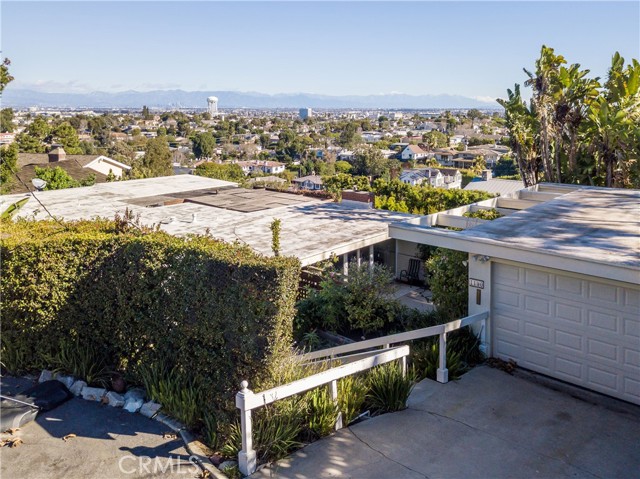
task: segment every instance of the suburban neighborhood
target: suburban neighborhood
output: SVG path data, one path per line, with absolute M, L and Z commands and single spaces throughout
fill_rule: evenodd
M 512 5 L 478 1 L 468 5 L 431 2 L 328 2 L 54 3 L 3 5 L 3 54 L 0 66 L 0 476 L 14 478 L 368 478 L 633 478 L 640 469 L 640 64 L 631 45 L 640 33 L 639 6 L 632 2 Z M 439 40 L 448 47 L 431 48 L 425 39 Z M 524 36 L 522 18 L 534 25 Z

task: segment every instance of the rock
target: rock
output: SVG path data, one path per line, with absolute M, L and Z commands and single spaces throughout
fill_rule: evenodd
M 75 381 L 69 389 L 75 396 L 79 396 L 81 395 L 84 388 L 87 387 L 87 383 L 85 381 L 79 380 Z
M 71 389 L 72 385 L 76 382 L 74 376 L 56 375 L 55 379 L 62 383 L 63 384 L 69 389 Z
M 237 461 L 228 460 L 221 463 L 218 467 L 219 470 L 224 471 L 228 469 L 236 468 L 238 465 Z
M 146 394 L 144 390 L 140 388 L 132 388 L 125 393 L 124 396 L 125 401 L 129 399 L 140 400 L 144 401 Z
M 159 410 L 162 406 L 159 404 L 152 401 L 149 401 L 142 406 L 139 412 L 146 417 L 151 418 L 157 414 Z
M 106 389 L 102 388 L 96 388 L 87 386 L 83 388 L 81 395 L 82 394 L 83 399 L 93 401 L 101 401 L 106 394 L 107 393 Z
M 144 403 L 143 399 L 128 398 L 130 399 L 125 399 L 125 402 L 123 408 L 124 409 L 131 413 L 134 413 L 140 410 Z
M 39 384 L 40 383 L 54 379 L 53 378 L 53 374 L 51 371 L 47 370 L 43 370 L 38 380 Z
M 116 407 L 123 407 L 125 403 L 125 401 L 124 396 L 113 391 L 111 391 L 107 393 L 105 397 L 108 401 L 109 406 Z

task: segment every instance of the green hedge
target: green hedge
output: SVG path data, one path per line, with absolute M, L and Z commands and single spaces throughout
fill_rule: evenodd
M 60 225 L 54 221 L 3 223 L 1 244 L 2 264 L 1 290 L 2 300 L 3 355 L 22 361 L 20 368 L 26 370 L 50 366 L 50 358 L 71 341 L 88 346 L 111 367 L 124 372 L 126 377 L 135 382 L 143 383 L 141 370 L 150 365 L 158 364 L 180 374 L 187 383 L 198 384 L 204 402 L 221 412 L 234 412 L 233 399 L 242 379 L 250 379 L 252 389 L 270 385 L 279 359 L 289 352 L 300 265 L 294 258 L 260 256 L 244 246 L 228 244 L 201 236 L 179 238 L 156 231 L 140 231 L 121 219 L 114 221 L 84 221 Z

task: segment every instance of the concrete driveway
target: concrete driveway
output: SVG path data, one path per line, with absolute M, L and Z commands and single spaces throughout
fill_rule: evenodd
M 359 479 L 416 478 L 640 478 L 640 407 L 635 406 L 573 388 L 561 386 L 558 390 L 517 374 L 513 376 L 487 366 L 479 366 L 458 380 L 445 385 L 427 380 L 417 385 L 411 396 L 408 409 L 398 413 L 383 415 L 342 430 L 299 451 L 290 457 L 258 472 L 251 477 L 305 479 L 338 477 Z
M 19 437 L 24 442 L 16 448 L 0 447 L 0 477 L 18 479 L 109 478 L 194 478 L 201 470 L 193 464 L 181 438 L 163 438 L 163 432 L 171 432 L 167 426 L 138 414 L 132 414 L 123 410 L 78 398 L 74 398 L 51 411 L 39 414 L 36 420 L 25 425 L 14 435 L 2 434 L 2 438 Z M 1 384 L 3 394 L 12 395 L 33 385 L 24 379 L 2 377 Z M 77 436 L 66 441 L 61 439 L 69 433 Z

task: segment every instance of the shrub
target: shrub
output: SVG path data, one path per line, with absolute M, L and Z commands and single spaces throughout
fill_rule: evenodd
M 338 405 L 332 399 L 328 386 L 324 386 L 315 389 L 306 394 L 306 401 L 308 405 L 308 418 L 307 425 L 310 432 L 316 437 L 321 437 L 326 436 L 335 430 L 335 426 L 339 411 Z
M 468 272 L 467 265 L 468 253 L 441 248 L 437 248 L 426 262 L 426 267 L 430 276 L 430 284 L 433 295 L 433 301 L 442 317 L 447 320 L 459 319 L 466 316 L 468 311 Z
M 342 415 L 342 422 L 344 427 L 354 420 L 362 411 L 367 391 L 367 386 L 366 382 L 362 376 L 358 376 L 352 375 L 339 380 L 338 385 L 338 398 L 339 408 Z
M 267 462 L 281 459 L 293 450 L 302 445 L 298 438 L 302 430 L 301 417 L 296 410 L 287 411 L 282 409 L 284 401 L 272 406 L 262 408 L 253 413 L 252 430 L 253 445 L 259 463 Z M 227 457 L 236 457 L 241 449 L 242 440 L 240 424 L 236 422 L 232 427 L 227 439 L 221 450 L 222 454 Z
M 353 261 L 349 266 L 349 274 L 346 282 L 334 271 L 329 271 L 321 283 L 321 289 L 310 291 L 309 295 L 298 304 L 298 321 L 297 328 L 301 335 L 316 328 L 345 333 L 359 332 L 365 334 L 381 330 L 393 322 L 400 305 L 390 298 L 393 288 L 393 277 L 389 270 L 377 264 L 371 270 L 368 264 L 358 265 Z
M 274 370 L 290 349 L 295 298 L 299 275 L 299 262 L 291 257 L 266 258 L 241 245 L 231 245 L 202 236 L 179 238 L 155 231 L 142 231 L 130 220 L 121 217 L 118 222 L 102 220 L 58 224 L 54 221 L 3 223 L 3 237 L 0 244 L 4 267 L 1 279 L 3 337 L 10 338 L 17 346 L 3 340 L 2 355 L 10 356 L 11 369 L 33 369 L 54 364 L 64 340 L 72 340 L 89 348 L 112 369 L 125 372 L 131 381 L 141 383 L 144 366 L 158 365 L 172 377 L 181 374 L 186 384 L 198 385 L 207 403 L 215 404 L 221 415 L 235 415 L 233 398 L 241 380 L 249 379 L 257 390 L 273 385 Z M 201 422 L 201 411 L 188 422 Z M 167 412 L 181 414 L 178 406 Z M 224 423 L 228 418 L 220 417 L 218 423 Z M 174 405 L 184 400 L 175 398 Z
M 456 379 L 472 367 L 482 362 L 484 357 L 479 348 L 480 340 L 473 332 L 470 326 L 448 333 L 447 346 L 447 366 L 449 379 Z M 411 362 L 418 377 L 436 380 L 439 363 L 439 339 L 435 337 L 419 341 L 415 341 L 411 348 Z
M 378 367 L 371 371 L 368 377 L 369 390 L 366 397 L 366 403 L 369 409 L 375 414 L 400 411 L 406 408 L 406 403 L 415 384 L 415 376 L 412 371 L 408 371 L 406 375 L 403 374 L 401 365 L 397 362 L 393 362 Z
M 497 209 L 493 208 L 489 210 L 479 210 L 472 212 L 467 212 L 462 215 L 470 218 L 477 218 L 487 220 L 493 220 L 499 218 L 503 216 Z

